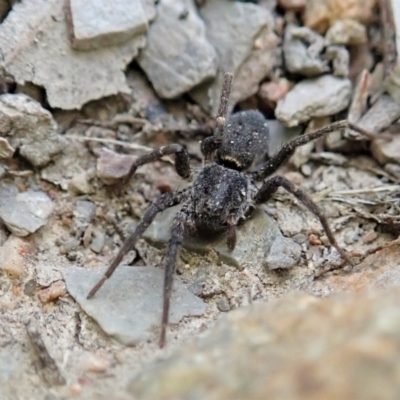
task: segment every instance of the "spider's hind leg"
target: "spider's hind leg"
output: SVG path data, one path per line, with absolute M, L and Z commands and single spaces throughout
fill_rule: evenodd
M 166 340 L 166 332 L 169 320 L 170 301 L 171 299 L 173 282 L 176 266 L 176 262 L 178 251 L 183 239 L 186 226 L 191 217 L 191 213 L 188 208 L 187 204 L 182 207 L 182 208 L 176 215 L 173 220 L 171 228 L 171 236 L 168 244 L 168 248 L 166 256 L 166 261 L 164 285 L 162 319 L 159 346 L 164 347 Z
M 279 187 L 282 187 L 297 198 L 300 202 L 306 206 L 308 210 L 314 214 L 319 220 L 331 244 L 339 253 L 346 262 L 353 266 L 354 262 L 349 257 L 346 253 L 339 245 L 336 240 L 325 216 L 319 207 L 312 200 L 307 194 L 287 179 L 281 176 L 274 176 L 265 182 L 255 196 L 255 202 L 258 204 L 264 203 L 276 192 Z

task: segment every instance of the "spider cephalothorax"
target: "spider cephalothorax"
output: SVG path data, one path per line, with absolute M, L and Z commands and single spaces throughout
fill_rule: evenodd
M 228 100 L 233 76 L 227 73 L 224 78 L 224 82 L 216 124 L 213 135 L 207 138 L 200 144 L 206 163 L 202 170 L 196 174 L 190 169 L 189 157 L 184 147 L 178 144 L 167 145 L 151 152 L 137 159 L 130 172 L 130 177 L 139 166 L 156 160 L 167 154 L 175 154 L 175 169 L 182 178 L 188 178 L 194 175 L 194 181 L 191 186 L 181 191 L 174 191 L 163 194 L 147 209 L 135 230 L 128 238 L 102 278 L 89 293 L 88 298 L 92 297 L 112 274 L 126 254 L 131 250 L 158 213 L 177 204 L 183 204 L 173 220 L 166 258 L 163 309 L 160 342 L 161 347 L 165 345 L 171 294 L 177 254 L 185 232 L 201 234 L 207 233 L 226 234 L 228 248 L 233 249 L 236 243 L 236 226 L 245 221 L 251 210 L 258 204 L 265 203 L 281 186 L 292 194 L 318 217 L 332 246 L 334 246 L 347 263 L 353 264 L 343 249 L 338 245 L 326 219 L 322 212 L 309 196 L 284 177 L 278 175 L 265 180 L 271 174 L 291 156 L 297 147 L 336 130 L 345 129 L 350 125 L 354 129 L 359 129 L 345 121 L 339 121 L 315 132 L 301 136 L 286 144 L 271 158 L 268 154 L 268 145 L 269 133 L 266 120 L 260 112 L 252 110 L 240 112 L 232 115 L 227 119 Z M 249 171 L 256 161 L 264 160 L 261 167 L 254 171 Z M 259 189 L 256 185 L 257 181 L 262 182 Z

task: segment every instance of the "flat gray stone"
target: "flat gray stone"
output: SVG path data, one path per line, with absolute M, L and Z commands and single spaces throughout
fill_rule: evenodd
M 207 36 L 210 41 L 217 51 L 220 68 L 233 73 L 235 77 L 233 84 L 230 100 L 231 105 L 235 104 L 240 97 L 239 85 L 243 87 L 242 78 L 246 78 L 246 69 L 240 75 L 238 72 L 243 63 L 252 55 L 255 47 L 255 41 L 264 29 L 269 27 L 268 34 L 273 28 L 273 17 L 268 10 L 255 4 L 236 2 L 228 0 L 215 0 L 205 2 L 204 6 L 200 8 L 200 14 L 207 27 Z M 190 94 L 193 99 L 200 104 L 205 111 L 215 115 L 218 107 L 223 80 L 223 74 L 219 73 L 215 80 L 195 88 Z M 264 75 L 270 71 L 260 70 Z M 266 63 L 269 69 L 271 61 Z M 268 45 L 263 44 L 265 51 Z M 272 50 L 277 48 L 273 43 Z M 267 54 L 271 54 L 270 49 Z
M 345 109 L 348 105 L 350 101 L 352 90 L 352 86 L 349 79 L 344 79 L 329 75 L 325 75 L 318 78 L 304 80 L 295 85 L 292 90 L 288 92 L 286 96 L 278 102 L 275 114 L 278 120 L 288 127 L 292 127 L 308 121 L 312 118 L 330 116 L 335 114 Z
M 237 241 L 235 249 L 231 252 L 226 245 L 226 235 L 221 235 L 212 239 L 197 237 L 186 236 L 182 244 L 185 249 L 203 255 L 212 250 L 216 252 L 221 262 L 240 268 L 249 268 L 263 266 L 267 269 L 286 268 L 293 267 L 299 261 L 301 249 L 299 245 L 292 240 L 284 237 L 275 223 L 269 216 L 262 211 L 257 209 L 253 213 L 252 217 L 237 229 Z M 144 234 L 143 237 L 152 244 L 159 247 L 164 247 L 167 243 L 170 237 L 170 228 L 172 221 L 180 206 L 169 209 L 158 215 Z M 277 249 L 285 252 L 280 259 L 277 255 Z
M 19 148 L 19 153 L 35 166 L 43 166 L 49 163 L 54 155 L 58 153 L 64 148 L 65 144 L 64 140 L 57 133 L 57 126 L 50 112 L 42 107 L 40 103 L 23 94 L 4 94 L 0 96 L 0 134 L 7 137 L 12 147 Z
M 145 45 L 145 36 L 133 38 L 119 45 L 86 52 L 74 50 L 70 44 L 67 25 L 64 0 L 32 0 L 17 3 L 6 19 L 0 26 L 0 63 L 8 73 L 12 75 L 17 83 L 23 85 L 28 82 L 45 88 L 49 105 L 54 108 L 71 109 L 80 109 L 86 102 L 119 93 L 129 93 L 124 72 L 125 67 L 137 56 L 139 49 Z
M 107 0 L 69 0 L 68 2 L 71 21 L 70 29 L 72 45 L 75 49 L 82 50 L 90 50 L 119 44 L 139 34 L 144 33 L 147 29 L 147 19 L 140 0 L 115 0 L 111 2 Z
M 302 75 L 308 77 L 312 77 L 320 75 L 329 71 L 330 69 L 327 61 L 321 59 L 321 55 L 324 45 L 324 38 L 307 27 L 299 27 L 292 24 L 286 26 L 283 44 L 283 50 L 286 68 L 289 72 Z M 316 51 L 312 51 L 312 43 L 307 43 L 304 39 L 300 37 L 299 32 L 303 32 L 303 36 L 309 35 L 320 48 Z M 318 45 L 318 41 L 323 43 L 319 44 Z
M 147 40 L 147 45 L 138 58 L 138 62 L 148 77 L 159 96 L 163 98 L 175 98 L 188 91 L 199 84 L 216 76 L 217 68 L 216 52 L 206 38 L 205 25 L 198 15 L 196 8 L 192 0 L 163 0 L 157 4 L 157 12 L 158 16 L 148 29 Z
M 29 190 L 20 194 L 16 186 L 9 184 L 0 184 L 0 218 L 10 231 L 17 236 L 25 236 L 34 232 L 44 225 L 45 225 L 53 210 L 54 206 L 50 198 L 43 192 Z
M 153 267 L 139 267 L 119 266 L 115 272 L 92 299 L 88 300 L 86 297 L 90 290 L 104 274 L 106 267 L 93 269 L 77 267 L 71 267 L 63 271 L 68 292 L 76 300 L 86 313 L 94 319 L 108 335 L 112 336 L 125 345 L 135 345 L 152 337 L 155 329 L 160 327 L 161 319 L 164 270 Z M 199 298 L 190 293 L 178 277 L 174 278 L 174 287 L 171 300 L 170 323 L 176 324 L 185 316 L 200 316 L 205 312 L 206 304 Z

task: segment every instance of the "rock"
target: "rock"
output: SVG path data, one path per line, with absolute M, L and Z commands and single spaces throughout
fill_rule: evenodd
M 325 45 L 324 38 L 306 27 L 300 27 L 290 24 L 286 27 L 285 32 L 283 46 L 283 51 L 285 62 L 285 66 L 288 71 L 295 74 L 300 74 L 304 76 L 311 77 L 320 75 L 330 70 L 327 61 L 321 59 L 321 53 Z
M 400 164 L 400 134 L 393 134 L 393 140 L 389 141 L 380 139 L 373 140 L 370 149 L 374 158 L 382 165 L 384 165 L 390 162 Z
M 8 159 L 12 157 L 15 151 L 15 150 L 10 144 L 6 138 L 0 137 L 0 158 L 4 159 Z
M 56 300 L 60 297 L 65 295 L 66 294 L 66 290 L 65 285 L 63 281 L 58 281 L 53 283 L 47 288 L 43 289 L 38 293 L 38 297 L 41 302 L 43 303 L 47 303 Z
M 124 72 L 125 67 L 138 53 L 145 43 L 145 37 L 139 37 L 131 39 L 118 46 L 84 52 L 72 49 L 68 39 L 68 32 L 64 8 L 64 0 L 34 0 L 17 3 L 7 18 L 0 26 L 0 59 L 7 72 L 14 76 L 16 82 L 20 84 L 30 82 L 45 88 L 50 106 L 54 108 L 71 109 L 81 108 L 84 103 L 107 96 L 119 93 L 129 93 L 129 89 L 126 83 Z
M 384 83 L 385 90 L 393 97 L 393 99 L 400 103 L 400 61 L 399 57 L 395 57 L 395 63 Z M 396 33 L 395 40 L 395 49 L 391 50 L 400 55 L 400 3 L 396 0 L 388 0 L 389 5 L 390 4 L 394 22 L 396 32 L 392 32 L 391 33 L 393 36 Z
M 232 2 L 228 0 L 215 0 L 206 2 L 204 6 L 200 8 L 200 13 L 207 27 L 207 36 L 217 51 L 220 67 L 233 73 L 235 77 L 230 98 L 230 104 L 233 105 L 256 92 L 259 88 L 253 81 L 260 80 L 269 74 L 277 61 L 276 56 L 277 52 L 276 47 L 278 42 L 272 31 L 274 27 L 273 15 L 267 10 L 255 4 L 236 2 Z M 223 74 L 219 73 L 214 81 L 201 85 L 190 92 L 191 97 L 206 111 L 215 115 L 218 107 L 223 81 Z M 249 78 L 246 72 L 249 68 L 257 71 L 257 76 L 255 80 Z M 251 83 L 251 88 L 246 88 L 245 94 L 241 92 L 246 85 L 242 78 Z M 267 62 L 264 66 L 254 66 L 259 62 Z M 239 71 L 243 65 L 243 72 Z M 248 63 L 244 62 L 249 59 Z
M 90 244 L 90 249 L 94 252 L 98 254 L 101 253 L 102 250 L 105 244 L 105 234 L 102 232 L 96 232 Z
M 306 6 L 303 16 L 303 21 L 306 26 L 321 33 L 325 33 L 327 29 L 333 25 L 337 20 L 346 19 L 353 19 L 367 25 L 372 21 L 375 16 L 375 12 L 376 0 L 308 0 Z
M 57 126 L 50 112 L 46 110 L 37 102 L 23 94 L 4 94 L 0 96 L 0 132 L 3 136 L 7 136 L 12 147 L 19 148 L 19 153 L 35 166 L 43 166 L 49 163 L 54 155 L 58 153 L 64 148 L 65 144 L 61 137 L 57 133 Z
M 27 256 L 29 256 L 33 249 L 32 243 L 28 240 L 24 239 L 11 235 L 6 241 L 0 248 L 0 271 L 6 274 L 12 280 L 21 278 L 25 275 L 27 260 Z
M 291 87 L 290 82 L 285 78 L 280 78 L 273 81 L 262 83 L 259 88 L 257 95 L 259 99 L 262 103 L 260 108 L 266 108 L 274 111 L 277 102 L 281 99 L 287 94 Z
M 357 126 L 371 132 L 378 133 L 387 128 L 394 122 L 400 118 L 400 104 L 394 100 L 388 95 L 382 95 L 380 99 L 363 115 L 357 123 Z
M 86 372 L 105 373 L 111 365 L 111 360 L 107 357 L 103 355 L 90 353 L 89 352 L 85 352 L 81 359 L 81 363 L 82 369 Z
M 368 70 L 368 71 L 372 69 L 375 63 L 374 56 L 372 53 L 369 43 L 365 44 L 349 46 L 350 60 L 350 66 L 349 77 L 353 83 L 358 77 L 363 70 Z
M 91 187 L 89 183 L 89 179 L 86 170 L 82 172 L 77 174 L 72 177 L 69 183 L 69 190 L 74 193 L 79 194 L 88 194 L 93 192 L 93 188 Z
M 20 194 L 16 186 L 9 184 L 0 184 L 0 218 L 11 232 L 17 236 L 26 236 L 31 233 L 33 233 L 41 227 L 46 224 L 53 210 L 54 206 L 52 200 L 43 192 L 29 190 Z
M 176 98 L 201 83 L 212 78 L 216 75 L 217 67 L 215 50 L 207 40 L 204 23 L 199 17 L 194 4 L 192 0 L 164 0 L 157 5 L 158 16 L 149 28 L 147 38 L 147 45 L 138 58 L 138 62 L 148 77 L 159 96 L 163 98 Z
M 300 257 L 300 247 L 290 239 L 284 238 L 274 221 L 261 210 L 255 210 L 251 218 L 245 223 L 237 229 L 237 240 L 235 249 L 230 252 L 226 244 L 226 235 L 222 235 L 214 239 L 199 237 L 186 236 L 183 242 L 183 247 L 190 251 L 203 255 L 214 249 L 220 261 L 241 269 L 246 268 L 250 269 L 262 266 L 267 269 L 286 268 L 290 268 L 297 264 Z M 157 216 L 153 222 L 143 235 L 144 238 L 152 244 L 159 247 L 167 244 L 170 237 L 170 228 L 173 218 L 180 206 L 176 206 L 165 211 Z M 277 257 L 277 249 L 284 250 L 285 254 L 281 258 Z
M 79 228 L 83 228 L 88 226 L 95 216 L 96 210 L 96 206 L 93 202 L 85 200 L 77 200 L 73 211 L 74 219 L 74 224 Z
M 337 77 L 343 78 L 347 78 L 349 75 L 349 62 L 350 64 L 349 58 L 350 58 L 348 50 L 344 46 L 331 45 L 326 48 L 324 55 L 324 59 L 332 62 L 332 67 L 333 75 Z
M 391 290 L 321 299 L 299 293 L 292 293 L 272 302 L 254 304 L 231 312 L 221 317 L 217 324 L 202 337 L 189 344 L 182 346 L 164 360 L 151 363 L 132 379 L 128 387 L 129 394 L 134 398 L 147 399 L 185 399 L 196 394 L 195 399 L 280 399 L 284 398 L 299 399 L 371 399 L 378 398 L 389 399 L 396 398 L 400 385 L 400 378 L 396 372 L 398 363 L 397 350 L 400 346 L 399 332 L 400 328 L 399 288 Z
M 304 10 L 306 6 L 307 0 L 279 0 L 278 3 L 280 7 L 287 11 L 296 11 L 294 12 L 302 11 Z
M 368 39 L 367 34 L 366 26 L 355 20 L 347 18 L 348 19 L 337 20 L 329 29 L 326 34 L 326 38 L 331 44 L 344 45 L 355 45 L 362 44 L 366 43 Z
M 71 267 L 63 271 L 68 291 L 88 315 L 98 322 L 104 331 L 125 345 L 135 345 L 152 337 L 153 330 L 160 327 L 161 315 L 164 271 L 158 268 L 150 267 L 137 267 L 119 266 L 113 275 L 92 299 L 88 300 L 86 297 L 89 291 L 105 272 L 105 268 L 97 268 L 93 270 L 76 267 Z M 179 278 L 175 278 L 170 311 L 170 323 L 176 324 L 185 316 L 198 316 L 204 314 L 206 306 L 204 302 L 189 292 Z
M 120 182 L 122 179 L 127 177 L 136 157 L 129 155 L 125 155 L 116 153 L 108 149 L 104 148 L 105 149 L 101 149 L 100 156 L 97 160 L 97 177 L 102 180 L 103 184 L 110 185 Z
M 318 78 L 304 80 L 295 85 L 291 91 L 281 100 L 278 103 L 276 110 L 276 117 L 284 124 L 289 127 L 296 126 L 313 118 L 333 115 L 345 109 L 348 105 L 350 100 L 352 89 L 350 80 L 338 78 L 331 75 L 325 75 Z
M 71 22 L 69 28 L 73 48 L 80 50 L 91 50 L 114 45 L 119 44 L 147 31 L 147 18 L 140 0 L 129 1 L 121 0 L 116 0 L 111 3 L 103 0 L 91 0 L 83 2 L 79 0 L 68 0 L 67 5 Z

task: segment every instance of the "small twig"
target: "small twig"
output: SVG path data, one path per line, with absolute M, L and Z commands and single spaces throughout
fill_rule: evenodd
M 41 374 L 44 380 L 50 385 L 64 385 L 66 382 L 64 378 L 61 374 L 54 360 L 49 353 L 38 330 L 37 325 L 33 322 L 32 318 L 26 325 L 26 330 L 30 340 L 33 348 L 37 356 L 39 362 L 38 362 Z
M 137 150 L 149 152 L 153 150 L 152 148 L 138 144 L 134 143 L 129 143 L 121 141 L 114 139 L 103 138 L 91 137 L 86 137 L 74 135 L 69 135 L 65 137 L 74 140 L 76 140 L 84 142 L 89 141 L 99 142 L 100 143 L 116 145 L 134 150 Z
M 330 196 L 345 195 L 361 194 L 370 193 L 375 193 L 389 191 L 393 191 L 400 190 L 400 185 L 388 185 L 390 186 L 385 186 L 373 188 L 358 189 L 350 190 L 345 190 L 341 191 L 331 192 Z

